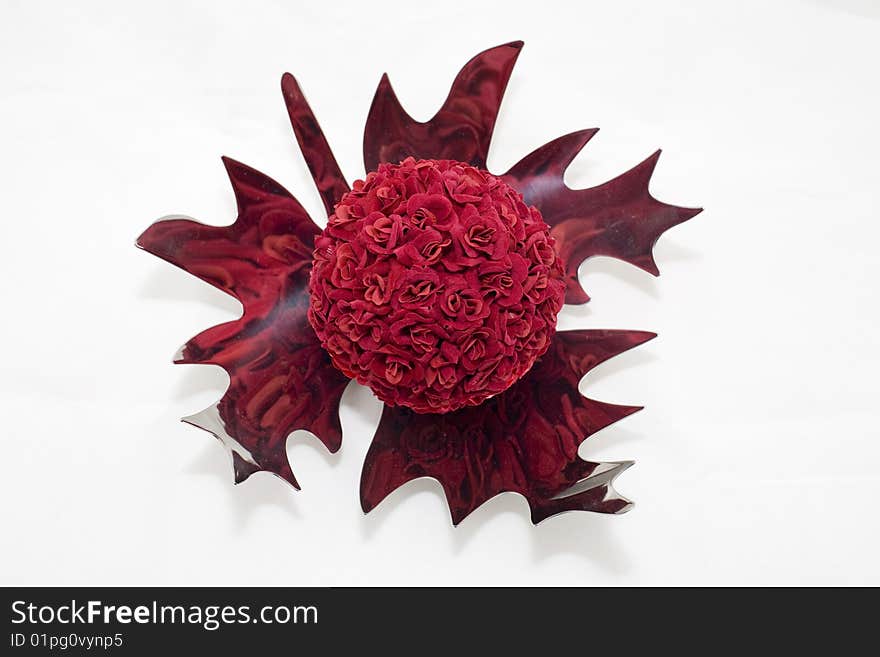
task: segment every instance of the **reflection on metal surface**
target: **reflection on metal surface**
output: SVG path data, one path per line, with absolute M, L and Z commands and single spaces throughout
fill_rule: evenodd
M 237 482 L 258 469 L 272 472 L 298 487 L 286 455 L 286 438 L 297 429 L 310 430 L 334 453 L 340 446 L 342 438 L 337 406 L 348 380 L 332 366 L 305 317 L 308 301 L 307 286 L 313 239 L 318 230 L 296 200 L 276 182 L 248 167 L 228 159 L 224 161 L 239 205 L 237 222 L 225 227 L 206 226 L 184 218 L 155 223 L 138 238 L 138 246 L 163 258 L 237 298 L 244 307 L 242 318 L 208 329 L 183 345 L 174 362 L 219 365 L 230 375 L 230 386 L 216 406 L 218 419 L 209 430 L 228 445 L 225 435 L 243 449 L 233 449 Z M 211 416 L 202 412 L 193 423 L 210 422 Z
M 238 204 L 238 219 L 228 227 L 207 226 L 183 217 L 167 217 L 146 230 L 136 244 L 237 298 L 244 307 L 242 318 L 208 329 L 185 344 L 174 362 L 216 364 L 230 374 L 230 387 L 217 404 L 184 420 L 214 434 L 232 454 L 237 482 L 258 470 L 273 472 L 298 488 L 286 456 L 286 438 L 298 428 L 311 431 L 333 452 L 341 446 L 339 402 L 348 380 L 334 368 L 306 319 L 313 241 L 319 230 L 293 196 L 274 180 L 234 160 L 224 159 Z M 442 483 L 455 525 L 492 496 L 507 491 L 521 493 L 529 503 L 533 523 L 572 509 L 621 514 L 632 504 L 614 491 L 613 482 L 631 463 L 594 463 L 581 460 L 576 453 L 582 440 L 640 408 L 607 404 L 580 396 L 577 385 L 585 373 L 606 359 L 649 340 L 654 334 L 637 331 L 589 331 L 556 332 L 550 350 L 512 387 L 480 405 L 441 415 L 418 414 L 403 408 L 386 406 L 364 465 L 361 484 L 361 504 L 367 512 L 404 482 L 431 476 Z M 647 189 L 660 151 L 621 176 L 591 189 L 571 190 L 562 182 L 565 169 L 596 131 L 591 128 L 558 138 L 523 158 L 501 177 L 541 211 L 567 269 L 567 303 L 582 303 L 590 299 L 577 281 L 577 267 L 589 256 L 604 255 L 618 258 L 657 275 L 652 246 L 663 232 L 700 212 L 655 201 Z M 401 107 L 386 75 L 382 79 L 370 110 L 364 135 L 364 158 L 368 172 L 382 162 L 398 162 L 407 157 L 456 160 L 484 168 L 502 97 L 523 43 L 516 41 L 479 53 L 459 73 L 442 108 L 426 123 L 414 121 Z M 287 74 L 281 84 L 293 129 L 328 213 L 349 188 L 321 130 L 295 79 Z
M 361 485 L 361 502 L 365 511 L 371 510 L 396 488 L 418 477 L 433 477 L 441 483 L 448 500 L 453 523 L 457 524 L 476 508 L 503 491 L 519 492 L 528 500 L 535 523 L 563 511 L 578 510 L 619 513 L 629 508 L 631 502 L 617 495 L 610 483 L 631 463 L 607 464 L 584 461 L 578 457 L 578 448 L 585 439 L 609 425 L 637 411 L 642 407 L 607 404 L 582 396 L 577 388 L 582 376 L 604 361 L 655 337 L 653 333 L 634 331 L 580 331 L 557 332 L 550 348 L 526 376 L 508 390 L 480 405 L 445 414 L 418 414 L 401 407 L 386 406 L 364 464 Z

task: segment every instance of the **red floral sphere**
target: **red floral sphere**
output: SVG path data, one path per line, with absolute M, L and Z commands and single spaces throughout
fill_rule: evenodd
M 419 413 L 441 413 L 476 404 L 507 389 L 529 370 L 548 348 L 564 298 L 563 267 L 539 210 L 525 205 L 521 195 L 499 178 L 483 170 L 452 160 L 407 160 L 397 165 L 383 164 L 341 198 L 322 235 L 317 238 L 310 284 L 309 320 L 338 370 L 370 387 L 385 404 L 406 406 Z

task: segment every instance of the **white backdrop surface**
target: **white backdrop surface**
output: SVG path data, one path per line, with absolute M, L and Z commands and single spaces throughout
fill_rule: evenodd
M 0 584 L 271 584 L 304 585 L 417 584 L 880 584 L 880 414 L 877 397 L 880 108 L 880 6 L 870 0 L 749 2 L 530 2 L 420 3 L 252 2 L 48 3 L 0 2 L 0 144 L 2 324 L 0 531 Z M 387 70 L 406 109 L 423 121 L 439 107 L 458 68 L 479 50 L 521 37 L 526 42 L 505 99 L 490 154 L 490 169 L 504 171 L 521 156 L 558 135 L 580 128 L 603 128 L 567 172 L 568 184 L 583 188 L 613 177 L 663 147 L 651 191 L 663 201 L 707 210 L 664 236 L 656 248 L 659 280 L 617 261 L 596 258 L 580 270 L 593 302 L 563 311 L 562 328 L 647 328 L 661 337 L 598 368 L 581 386 L 595 398 L 647 408 L 587 441 L 580 454 L 597 460 L 636 460 L 617 485 L 637 506 L 623 517 L 570 513 L 532 527 L 524 500 L 512 494 L 495 498 L 453 530 L 439 485 L 426 479 L 406 485 L 366 517 L 358 504 L 358 474 L 381 408 L 368 390 L 352 385 L 343 399 L 343 450 L 330 456 L 314 438 L 298 431 L 287 446 L 302 492 L 262 473 L 234 488 L 225 454 L 211 436 L 177 421 L 217 400 L 227 381 L 218 368 L 170 365 L 176 347 L 203 328 L 238 316 L 237 302 L 133 246 L 133 240 L 154 218 L 179 212 L 216 225 L 233 221 L 234 203 L 218 156 L 228 154 L 277 178 L 324 224 L 319 201 L 289 128 L 278 85 L 284 70 L 296 74 L 350 180 L 364 175 L 360 149 L 364 121 L 379 75 Z

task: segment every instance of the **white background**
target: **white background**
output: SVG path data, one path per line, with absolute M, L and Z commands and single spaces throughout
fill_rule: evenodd
M 50 3 L 0 2 L 0 280 L 2 284 L 0 424 L 0 584 L 880 584 L 880 413 L 878 409 L 878 209 L 880 9 L 874 0 L 747 2 L 404 2 Z M 580 454 L 600 460 L 637 460 L 617 485 L 637 506 L 624 517 L 569 513 L 532 527 L 522 498 L 502 494 L 453 529 L 439 485 L 427 479 L 406 485 L 366 518 L 358 504 L 358 474 L 381 408 L 367 390 L 351 386 L 343 401 L 344 449 L 329 456 L 312 436 L 295 433 L 288 446 L 301 493 L 263 473 L 234 488 L 225 453 L 211 436 L 176 420 L 211 404 L 225 389 L 225 376 L 216 368 L 169 364 L 178 345 L 204 328 L 237 316 L 237 302 L 133 246 L 134 237 L 159 216 L 180 212 L 217 225 L 233 221 L 234 203 L 219 156 L 226 153 L 277 178 L 324 224 L 318 198 L 289 128 L 278 85 L 284 70 L 297 75 L 349 179 L 364 175 L 360 152 L 364 120 L 379 76 L 387 70 L 407 110 L 424 121 L 439 107 L 459 66 L 481 49 L 519 38 L 526 42 L 503 105 L 488 165 L 497 173 L 559 134 L 586 127 L 603 128 L 567 173 L 574 188 L 601 183 L 664 147 L 651 190 L 663 201 L 707 208 L 700 217 L 667 233 L 658 245 L 659 280 L 620 262 L 597 258 L 580 270 L 593 302 L 565 312 L 561 326 L 657 330 L 660 338 L 599 368 L 582 385 L 594 398 L 647 405 L 645 410 L 587 441 Z

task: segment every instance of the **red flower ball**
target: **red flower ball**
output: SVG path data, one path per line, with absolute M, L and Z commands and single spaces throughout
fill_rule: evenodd
M 522 196 L 501 179 L 473 166 L 450 160 L 416 160 L 408 158 L 398 165 L 383 164 L 341 198 L 322 235 L 317 238 L 311 277 L 309 320 L 337 369 L 371 388 L 385 404 L 406 406 L 419 413 L 441 413 L 476 404 L 503 391 L 524 375 L 548 348 L 564 298 L 563 267 L 539 210 L 525 205 Z

